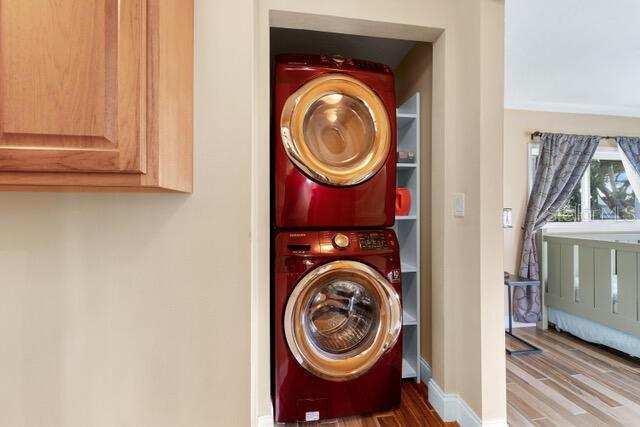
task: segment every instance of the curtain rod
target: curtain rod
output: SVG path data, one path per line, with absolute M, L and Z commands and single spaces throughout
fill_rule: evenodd
M 534 140 L 534 138 L 539 137 L 542 135 L 542 132 L 538 131 L 534 131 L 530 136 L 531 140 Z M 616 137 L 610 136 L 598 136 L 602 139 L 616 139 Z

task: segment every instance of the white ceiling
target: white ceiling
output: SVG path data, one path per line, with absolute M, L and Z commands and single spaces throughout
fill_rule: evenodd
M 602 114 L 640 117 L 640 0 L 506 0 L 505 59 L 505 107 L 515 109 Z

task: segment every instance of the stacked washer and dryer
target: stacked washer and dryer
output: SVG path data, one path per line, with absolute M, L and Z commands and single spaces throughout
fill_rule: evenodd
M 385 65 L 337 56 L 301 55 L 282 55 L 275 58 L 274 123 L 273 250 L 273 395 L 276 422 L 314 421 L 389 409 L 400 402 L 402 351 L 401 335 L 402 323 L 400 257 L 397 238 L 391 228 L 395 217 L 396 147 L 395 89 L 392 71 Z

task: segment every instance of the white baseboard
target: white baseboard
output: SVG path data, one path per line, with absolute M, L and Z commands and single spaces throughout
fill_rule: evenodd
M 419 364 L 420 372 L 420 381 L 425 383 L 426 385 L 428 382 L 432 377 L 432 371 L 430 366 L 421 356 L 420 358 Z
M 434 380 L 430 379 L 427 384 L 428 386 L 428 398 L 430 403 L 438 414 L 445 422 L 456 421 L 457 419 L 457 395 L 446 395 Z
M 482 427 L 486 426 L 497 427 L 507 427 L 507 423 L 505 419 L 482 421 L 477 415 L 458 394 L 454 393 L 448 394 L 443 391 L 433 379 L 428 381 L 429 398 L 429 402 L 440 416 L 445 422 L 456 421 L 462 427 Z
M 257 426 L 260 427 L 274 427 L 274 420 L 272 415 L 262 415 L 264 416 L 259 416 L 258 419 Z
M 275 426 L 274 417 L 273 405 L 271 404 L 270 403 L 268 413 L 258 416 L 256 424 L 252 424 L 252 425 L 256 425 L 257 427 L 273 427 Z

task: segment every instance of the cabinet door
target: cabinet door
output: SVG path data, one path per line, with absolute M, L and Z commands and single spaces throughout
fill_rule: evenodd
M 146 86 L 146 0 L 0 0 L 0 171 L 63 172 L 100 172 L 143 173 L 146 169 Z

